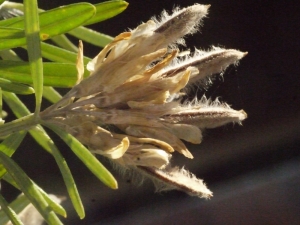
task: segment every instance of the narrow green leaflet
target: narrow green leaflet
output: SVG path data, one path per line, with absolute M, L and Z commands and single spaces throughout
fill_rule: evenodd
M 35 187 L 35 188 L 39 190 L 41 194 L 54 212 L 66 218 L 67 216 L 65 209 L 58 203 L 53 200 L 47 193 L 31 180 Z M 15 187 L 16 189 L 20 190 L 20 188 L 12 177 L 8 172 L 3 178 L 3 179 L 11 185 Z M 26 195 L 25 198 L 27 199 Z M 15 211 L 17 212 L 16 209 Z
M 53 142 L 48 135 L 44 134 L 43 140 L 44 139 L 48 138 L 48 144 L 51 149 L 52 152 L 51 152 L 55 159 L 63 177 L 66 186 L 71 200 L 74 207 L 76 211 L 80 218 L 82 220 L 85 216 L 84 208 L 78 191 L 74 180 L 70 170 L 67 164 L 67 163 Z M 42 136 L 42 135 L 43 134 L 39 135 Z
M 23 29 L 15 28 L 4 27 L 0 27 L 0 39 L 9 39 L 22 38 L 26 35 L 25 34 Z
M 29 200 L 22 194 L 15 199 L 15 200 L 9 204 L 9 207 L 17 214 L 18 214 L 26 207 L 30 204 Z M 0 211 L 0 224 L 5 224 L 10 220 L 7 216 L 3 211 Z
M 42 137 L 41 133 L 44 133 L 45 132 L 42 126 L 38 125 L 37 126 L 29 130 L 30 135 L 34 138 L 37 143 L 44 148 L 47 152 L 51 154 L 51 149 L 48 144 L 47 140 L 46 140 Z
M 0 224 L 6 224 L 9 220 L 15 225 L 23 225 L 23 224 L 14 211 L 8 204 L 2 195 L 0 193 L 0 202 L 1 212 L 4 211 L 7 216 L 6 219 L 4 214 L 2 217 L 0 215 Z
M 34 89 L 32 87 L 18 83 L 11 82 L 11 81 L 6 79 L 0 78 L 0 87 L 5 91 L 12 92 L 18 94 L 25 95 L 32 94 L 34 93 Z
M 94 5 L 96 8 L 96 12 L 95 16 L 90 19 L 86 22 L 85 21 L 84 25 L 88 25 L 100 22 L 106 20 L 115 16 L 119 14 L 125 10 L 127 8 L 128 4 L 126 1 L 114 0 L 110 1 L 108 1 Z
M 35 186 L 29 178 L 19 166 L 9 157 L 5 154 L 1 152 L 0 153 L 0 163 L 3 164 L 7 171 L 13 178 L 20 188 L 21 190 L 40 213 L 44 218 L 48 224 L 55 225 L 62 224 L 61 222 L 54 212 L 52 211 L 40 192 Z
M 0 179 L 2 179 L 2 177 L 6 174 L 6 170 L 3 165 L 0 164 Z
M 66 161 L 61 154 L 54 143 L 45 131 L 41 126 L 38 126 L 29 131 L 32 135 L 44 148 L 49 149 L 49 151 L 53 156 L 60 170 L 62 175 L 69 195 L 75 210 L 81 219 L 85 217 L 85 214 L 83 205 L 73 177 L 69 168 Z
M 30 112 L 21 100 L 13 93 L 7 92 L 3 92 L 3 98 L 6 103 L 13 112 L 16 117 L 19 118 L 27 116 L 31 113 Z
M 3 140 L 0 145 L 0 151 L 4 153 L 9 156 L 12 156 L 13 154 L 19 146 L 23 140 L 27 132 L 28 131 L 20 131 L 20 132 L 12 134 Z
M 58 102 L 62 97 L 54 88 L 50 87 L 44 87 L 43 97 L 49 101 L 49 102 L 54 103 Z
M 22 20 L 24 24 L 23 18 L 24 19 L 23 17 L 12 17 L 14 18 L 10 18 L 5 20 L 1 20 L 0 23 L 0 27 L 6 27 L 13 26 L 13 24 L 21 24 Z M 15 27 L 17 28 L 24 29 L 24 26 L 18 26 L 20 27 Z
M 55 62 L 74 63 L 75 65 L 77 58 L 77 53 L 72 52 L 55 46 L 45 43 L 42 42 L 41 44 L 42 50 L 42 55 L 43 57 Z M 84 64 L 86 65 L 91 59 L 87 57 L 84 57 Z
M 82 40 L 99 47 L 104 47 L 112 41 L 113 39 L 111 36 L 100 33 L 91 29 L 89 29 L 85 27 L 78 27 L 68 33 L 76 37 L 80 40 Z
M 18 214 L 27 206 L 31 203 L 30 202 L 27 197 L 23 194 L 20 194 L 16 199 L 9 204 L 9 208 L 10 207 Z M 4 224 L 6 223 L 2 220 L 3 214 L 4 213 L 0 212 L 0 224 Z
M 77 71 L 75 63 L 74 64 L 68 63 L 54 63 L 48 62 L 50 63 L 43 63 L 44 84 L 45 86 L 60 87 L 68 88 L 72 87 L 76 84 L 77 80 Z M 8 61 L 0 60 L 0 76 L 4 79 L 10 80 L 12 82 L 21 83 L 25 84 L 32 85 L 33 81 L 32 80 L 30 68 L 28 62 L 14 61 Z M 89 75 L 89 72 L 85 70 L 84 77 L 86 77 Z
M 65 33 L 70 30 L 74 29 L 74 28 L 79 26 L 89 19 L 95 15 L 95 7 L 88 3 L 76 3 L 71 5 L 61 7 L 41 13 L 40 16 L 41 35 L 43 40 L 48 39 L 53 36 Z
M 58 203 L 51 199 L 49 195 L 41 188 L 34 183 L 36 187 L 37 187 L 44 198 L 54 212 L 64 217 L 65 219 L 67 216 L 67 214 L 64 208 Z
M 0 145 L 0 151 L 11 157 L 19 146 L 23 140 L 27 132 L 26 131 L 22 131 L 17 133 L 12 134 L 5 139 L 4 139 Z M 4 165 L 0 165 L 0 179 L 6 173 L 6 169 L 2 166 Z
M 40 41 L 41 43 L 40 36 L 39 16 L 38 13 L 37 0 L 24 0 L 24 12 L 25 28 L 25 32 L 29 62 L 33 84 L 35 92 L 36 107 L 35 108 L 35 115 L 37 116 L 40 111 L 42 99 L 43 87 L 43 68 Z
M 4 115 L 3 114 L 3 99 L 2 94 L 2 90 L 0 87 L 0 124 L 1 126 L 4 122 L 2 119 Z
M 78 52 L 78 47 L 73 44 L 66 36 L 67 35 L 62 34 L 51 38 L 51 42 L 52 40 L 55 44 L 64 49 L 72 52 Z M 77 29 L 76 27 L 75 29 Z
M 19 146 L 23 140 L 27 132 L 26 131 L 22 131 L 17 133 L 12 134 L 2 141 L 0 145 L 0 151 L 4 153 L 9 156 L 12 156 L 13 154 Z
M 20 61 L 22 61 L 20 57 L 12 50 L 10 49 L 6 49 L 8 50 L 1 50 L 0 53 L 0 57 L 4 60 Z
M 88 3 L 78 3 L 65 6 L 46 11 L 39 14 L 40 28 L 40 36 L 41 40 L 45 40 L 57 35 L 65 33 L 83 24 L 89 19 L 94 16 L 96 10 L 94 6 Z M 26 44 L 26 40 L 24 36 L 23 38 L 11 39 L 0 39 L 0 49 L 5 49 L 23 46 Z M 0 21 L 0 27 L 4 27 L 17 28 L 24 29 L 24 17 L 18 17 Z
M 113 176 L 97 159 L 90 151 L 86 148 L 75 138 L 71 135 L 54 125 L 47 123 L 43 124 L 48 127 L 56 133 L 71 149 L 76 155 L 86 166 L 94 175 L 106 185 L 111 188 L 117 190 L 118 186 L 117 182 Z

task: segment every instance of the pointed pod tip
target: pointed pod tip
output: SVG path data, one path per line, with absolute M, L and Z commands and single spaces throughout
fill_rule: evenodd
M 197 11 L 204 14 L 204 15 L 206 14 L 208 10 L 211 6 L 210 4 L 206 5 L 200 4 L 197 4 L 193 5 L 189 7 L 186 8 L 188 9 L 192 9 L 192 11 Z
M 246 56 L 248 53 L 249 52 L 244 52 L 234 49 L 224 49 L 225 55 L 228 57 L 232 57 L 236 59 L 234 60 L 239 60 Z
M 248 117 L 247 113 L 243 110 L 238 111 L 241 113 L 240 118 L 240 120 L 243 120 L 247 118 Z
M 204 6 L 207 8 L 205 9 L 208 9 L 212 6 L 209 4 Z

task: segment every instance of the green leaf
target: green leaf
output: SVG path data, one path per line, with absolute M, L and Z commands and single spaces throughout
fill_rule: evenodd
M 9 220 L 15 225 L 23 225 L 23 224 L 14 211 L 8 204 L 1 194 L 0 193 L 0 198 L 1 214 L 2 210 L 3 210 L 7 216 L 5 219 L 5 215 L 0 216 L 0 224 L 6 224 Z
M 27 197 L 22 194 L 15 199 L 15 200 L 9 204 L 9 207 L 17 214 L 18 214 L 27 207 L 30 203 L 30 202 L 27 198 Z M 2 211 L 0 211 L 0 224 L 6 224 L 9 220 L 9 219 L 6 214 Z
M 35 99 L 36 101 L 35 114 L 37 117 L 40 110 L 42 100 L 43 86 L 43 67 L 41 54 L 40 37 L 39 15 L 38 14 L 37 0 L 24 0 L 24 9 L 25 31 L 27 45 L 27 49 L 29 60 L 30 69 L 33 82 L 33 86 L 35 91 Z
M 19 166 L 9 157 L 5 154 L 1 152 L 0 153 L 0 163 L 2 163 L 6 169 L 7 171 L 13 178 L 20 188 L 21 190 L 35 207 L 41 214 L 43 216 L 47 223 L 55 225 L 59 224 L 63 224 L 61 222 L 54 212 L 52 211 L 40 192 L 33 183 Z
M 0 124 L 1 126 L 4 122 L 2 119 L 4 115 L 3 114 L 3 99 L 2 94 L 2 90 L 0 87 Z
M 66 218 L 67 216 L 65 209 L 58 203 L 53 200 L 46 192 L 31 180 L 34 185 L 36 189 L 38 189 L 44 198 L 46 202 L 47 202 L 54 212 Z M 17 184 L 10 174 L 7 173 L 3 178 L 6 182 L 13 186 L 17 189 L 20 190 L 20 188 Z
M 53 63 L 43 63 L 44 85 L 46 86 L 61 87 L 68 88 L 72 87 L 76 84 L 77 80 L 77 70 L 75 64 L 65 63 Z M 32 83 L 32 78 L 30 74 L 30 68 L 28 63 L 24 62 L 16 61 L 0 60 L 0 76 L 5 79 L 9 80 L 13 82 L 26 84 L 31 85 Z M 85 77 L 89 76 L 89 71 L 85 71 L 84 76 Z
M 117 182 L 111 173 L 99 162 L 97 158 L 74 137 L 56 126 L 48 123 L 44 123 L 44 125 L 48 127 L 56 133 L 71 149 L 75 154 L 86 166 L 94 175 L 106 185 L 111 188 L 117 190 L 118 186 Z
M 0 27 L 7 27 L 11 26 L 17 28 L 24 29 L 24 25 L 23 23 L 23 26 L 21 26 L 19 25 L 23 22 L 24 23 L 23 18 L 24 19 L 23 17 L 12 17 L 14 18 L 10 18 L 5 20 L 1 20 L 0 23 Z M 13 24 L 17 24 L 19 26 L 17 26 Z
M 21 100 L 13 93 L 7 92 L 3 92 L 3 98 L 6 103 L 11 109 L 16 117 L 19 118 L 24 117 L 30 114 L 30 112 Z M 1 131 L 1 126 L 0 129 Z
M 2 179 L 2 177 L 6 174 L 6 170 L 3 165 L 0 165 L 0 179 Z
M 100 22 L 106 20 L 115 16 L 119 14 L 125 10 L 127 8 L 128 4 L 126 1 L 114 0 L 110 1 L 107 1 L 102 3 L 96 4 L 95 3 L 96 11 L 96 15 L 83 24 L 86 25 L 88 25 Z
M 12 28 L 0 27 L 0 39 L 9 39 L 22 38 L 26 35 L 25 34 L 23 29 L 16 28 Z
M 77 53 L 72 52 L 55 46 L 45 43 L 41 43 L 42 51 L 42 55 L 43 57 L 55 62 L 74 63 L 75 65 L 77 58 Z M 87 57 L 84 57 L 84 64 L 86 65 L 91 59 Z
M 59 101 L 62 97 L 53 87 L 46 87 L 48 86 L 44 87 L 44 91 L 43 96 L 45 98 L 52 103 L 55 103 Z
M 18 94 L 25 95 L 32 94 L 34 93 L 34 89 L 32 87 L 18 83 L 14 83 L 9 80 L 1 78 L 0 79 L 0 87 L 5 91 L 12 92 Z
M 58 165 L 61 172 L 71 200 L 74 207 L 77 213 L 81 219 L 85 217 L 85 214 L 83 205 L 78 191 L 74 180 L 70 170 L 67 164 L 67 163 L 53 142 L 50 138 L 45 132 L 44 134 L 40 134 L 40 138 L 47 139 L 48 141 L 48 145 L 51 150 L 51 152 L 54 157 L 57 164 Z
M 85 41 L 96 46 L 103 47 L 104 47 L 112 41 L 113 39 L 111 36 L 107 35 L 94 31 L 94 30 L 83 27 L 78 27 L 68 33 L 76 37 L 81 40 Z
M 58 203 L 53 200 L 44 190 L 34 183 L 34 185 L 35 185 L 37 189 L 39 189 L 40 192 L 46 201 L 54 212 L 64 217 L 65 219 L 67 216 L 67 214 L 64 208 Z
M 20 57 L 12 50 L 10 49 L 6 49 L 8 50 L 1 50 L 0 53 L 0 57 L 4 60 L 20 61 L 22 61 Z
M 25 131 L 20 131 L 20 132 L 12 134 L 3 140 L 0 145 L 0 151 L 11 157 L 16 150 L 19 146 L 23 140 L 27 132 Z
M 78 51 L 78 47 L 73 44 L 66 36 L 67 35 L 62 34 L 57 36 L 51 38 L 51 39 L 55 44 L 64 49 L 69 51 L 77 53 Z M 75 29 L 77 29 L 76 27 Z
M 20 145 L 24 138 L 27 132 L 25 131 L 21 131 L 17 133 L 15 133 L 10 135 L 1 142 L 0 147 L 0 151 L 4 153 L 9 156 L 12 156 L 16 150 Z
M 38 142 L 40 144 L 45 148 L 50 150 L 49 151 L 53 156 L 61 172 L 68 192 L 73 205 L 76 211 L 81 219 L 85 217 L 85 214 L 83 205 L 78 191 L 74 180 L 70 170 L 65 159 L 63 157 L 59 151 L 56 146 L 46 132 L 42 127 L 38 126 L 29 132 L 33 131 L 34 133 L 35 134 L 31 133 Z
M 37 143 L 44 148 L 47 152 L 51 154 L 51 149 L 48 144 L 47 140 L 46 140 L 42 137 L 41 133 L 45 132 L 42 126 L 39 125 L 29 130 L 30 135 L 34 138 Z
M 89 19 L 94 16 L 96 10 L 94 6 L 88 3 L 78 3 L 65 6 L 46 11 L 39 14 L 40 28 L 40 36 L 41 40 L 45 40 L 57 35 L 65 33 L 83 24 Z M 23 46 L 26 44 L 26 40 L 24 36 L 23 38 L 14 39 L 0 40 L 0 49 L 5 49 Z M 18 17 L 0 21 L 0 27 L 4 27 L 17 28 L 24 29 L 24 24 L 23 17 Z M 26 15 L 26 9 L 25 12 Z
M 4 140 L 0 145 L 0 151 L 11 157 L 19 146 L 23 140 L 27 132 L 23 131 L 20 132 L 12 134 L 6 138 Z M 0 178 L 6 173 L 6 169 L 2 166 L 4 165 L 0 165 Z
M 43 40 L 48 39 L 53 36 L 65 33 L 68 31 L 73 29 L 81 25 L 95 15 L 96 10 L 94 6 L 88 3 L 77 3 L 65 6 L 64 6 L 51 10 L 45 12 L 40 14 L 41 31 L 41 35 Z
M 20 194 L 17 198 L 10 203 L 9 206 L 18 214 L 27 206 L 31 203 L 30 202 L 27 197 L 23 194 Z M 4 224 L 6 223 L 2 223 L 2 222 L 1 220 L 0 224 Z M 0 217 L 1 219 L 1 215 Z

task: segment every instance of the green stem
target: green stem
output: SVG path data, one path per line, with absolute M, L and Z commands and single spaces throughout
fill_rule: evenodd
M 3 137 L 19 131 L 24 130 L 28 130 L 39 123 L 37 119 L 35 118 L 33 114 L 30 114 L 30 115 L 17 119 L 8 123 L 6 123 L 0 126 L 0 137 Z

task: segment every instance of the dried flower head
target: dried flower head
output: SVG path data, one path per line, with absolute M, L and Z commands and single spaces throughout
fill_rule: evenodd
M 208 198 L 212 195 L 203 182 L 183 168 L 171 167 L 170 160 L 173 152 L 176 151 L 189 158 L 193 158 L 192 154 L 186 147 L 182 140 L 196 144 L 201 142 L 203 129 L 217 127 L 231 122 L 238 123 L 245 119 L 247 115 L 243 110 L 237 111 L 232 109 L 225 103 L 210 100 L 203 97 L 199 100 L 195 98 L 192 102 L 182 102 L 182 98 L 185 94 L 187 87 L 197 82 L 203 84 L 214 74 L 222 73 L 229 65 L 237 63 L 246 53 L 231 49 L 227 50 L 215 47 L 208 51 L 195 50 L 195 53 L 182 57 L 177 46 L 184 43 L 182 38 L 186 35 L 197 31 L 202 19 L 207 13 L 209 6 L 196 4 L 182 9 L 176 8 L 171 15 L 164 11 L 159 19 L 154 18 L 132 30 L 119 35 L 98 54 L 87 66 L 91 73 L 89 77 L 83 80 L 71 89 L 60 102 L 50 107 L 41 113 L 41 118 L 46 121 L 54 123 L 63 128 L 87 146 L 92 152 L 106 156 L 119 165 L 128 169 L 135 169 L 153 178 L 159 190 L 179 189 L 196 196 Z

